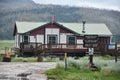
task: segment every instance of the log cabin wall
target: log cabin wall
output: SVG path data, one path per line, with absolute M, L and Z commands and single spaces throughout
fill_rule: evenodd
M 103 54 L 107 52 L 107 47 L 109 43 L 110 45 L 110 37 L 99 37 L 99 44 L 98 44 L 100 52 Z

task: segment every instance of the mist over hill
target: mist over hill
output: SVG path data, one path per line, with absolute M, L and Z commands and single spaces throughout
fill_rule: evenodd
M 87 21 L 87 23 L 105 23 L 111 31 L 114 34 L 112 35 L 117 35 L 117 37 L 115 36 L 114 40 L 118 41 L 119 40 L 120 28 L 120 12 L 117 11 L 103 10 L 92 8 L 74 7 L 67 6 L 53 5 L 47 5 L 37 4 L 35 3 L 31 0 L 0 0 L 0 40 L 5 39 L 13 39 L 13 30 L 15 23 L 15 21 L 35 21 L 39 22 L 42 21 L 46 21 L 50 22 L 52 14 L 54 14 L 56 23 L 57 22 L 76 22 L 81 23 L 83 19 Z

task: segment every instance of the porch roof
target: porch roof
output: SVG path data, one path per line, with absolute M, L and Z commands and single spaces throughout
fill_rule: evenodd
M 111 31 L 109 30 L 107 26 L 103 23 L 86 23 L 85 26 L 85 31 L 87 32 L 83 33 L 89 35 L 91 34 L 96 35 L 107 35 L 105 36 L 109 35 L 112 35 Z M 41 27 L 46 24 L 48 24 L 48 22 L 16 22 L 16 25 L 18 33 L 21 33 L 22 34 L 37 28 L 40 27 Z M 81 23 L 63 23 L 59 22 L 56 24 L 59 24 L 64 27 L 69 29 L 79 34 L 83 34 L 82 32 L 83 24 Z

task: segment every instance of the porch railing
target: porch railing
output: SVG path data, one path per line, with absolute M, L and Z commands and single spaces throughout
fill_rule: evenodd
M 88 48 L 84 48 L 83 45 L 84 44 L 43 44 L 36 48 L 36 49 L 40 50 L 51 49 L 62 49 L 60 50 L 65 49 L 86 49 Z
M 42 51 L 47 52 L 51 52 L 49 51 L 58 52 L 63 52 L 61 51 L 66 52 L 66 51 L 73 52 L 77 52 L 84 51 L 82 52 L 88 51 L 88 49 L 84 47 L 83 48 L 83 44 L 48 44 L 34 43 L 20 43 L 20 48 L 18 52 L 37 52 L 41 51 L 44 52 Z M 100 46 L 96 48 L 95 49 L 96 52 L 100 52 L 105 51 L 103 50 L 108 48 L 102 48 L 106 45 L 103 45 L 103 47 L 101 46 Z M 108 53 L 108 50 L 107 51 Z M 120 54 L 120 51 L 119 52 Z
M 33 43 L 25 44 L 27 43 L 22 43 L 20 44 L 21 48 L 20 49 L 24 52 L 29 52 L 33 51 L 31 52 L 35 51 L 34 52 L 42 50 L 40 51 L 49 51 L 54 50 L 55 52 L 58 51 L 58 52 L 64 50 L 64 51 L 69 50 L 70 51 L 83 50 L 87 49 L 88 48 L 84 48 L 83 45 L 84 44 L 47 44 Z
M 42 44 L 40 43 L 20 43 L 20 49 L 25 50 L 32 50 L 40 46 Z

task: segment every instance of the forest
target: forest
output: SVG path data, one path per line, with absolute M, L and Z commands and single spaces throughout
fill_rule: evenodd
M 76 22 L 80 23 L 83 21 L 81 20 L 86 20 L 87 23 L 105 23 L 113 34 L 113 41 L 120 41 L 120 13 L 119 11 L 107 10 L 92 8 L 77 7 L 71 6 L 73 7 L 69 6 L 51 5 L 52 4 L 47 5 L 39 4 L 34 3 L 32 0 L 0 0 L 0 40 L 9 40 L 14 39 L 13 35 L 13 31 L 14 27 L 16 21 L 28 21 L 41 22 L 45 21 L 50 22 L 51 20 L 51 16 L 54 15 L 56 23 L 57 22 Z

